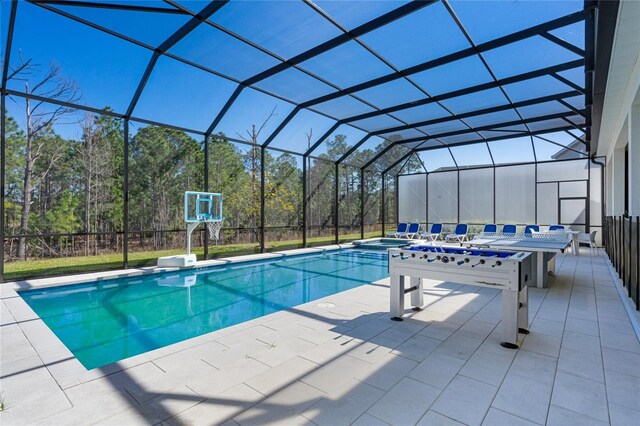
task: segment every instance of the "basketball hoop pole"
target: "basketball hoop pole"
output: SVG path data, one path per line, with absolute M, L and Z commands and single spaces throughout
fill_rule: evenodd
M 203 223 L 207 226 L 209 233 L 214 235 L 217 241 L 221 224 L 224 219 L 222 216 L 222 194 L 218 193 L 197 192 L 193 191 L 186 191 L 184 200 L 185 214 L 185 220 L 187 223 L 187 239 L 186 243 L 187 255 L 191 255 L 191 238 L 193 231 L 197 228 L 198 224 Z M 214 228 L 213 223 L 217 224 Z
M 186 243 L 187 247 L 187 254 L 190 255 L 191 253 L 191 236 L 196 227 L 198 226 L 200 222 L 193 222 L 187 224 L 187 239 Z
M 197 262 L 197 256 L 191 253 L 191 239 L 193 232 L 200 223 L 205 223 L 210 233 L 213 228 L 217 241 L 222 222 L 224 218 L 222 215 L 222 194 L 216 193 L 186 191 L 184 197 L 184 219 L 187 224 L 186 247 L 187 254 L 165 256 L 158 258 L 157 267 L 183 268 L 196 266 Z

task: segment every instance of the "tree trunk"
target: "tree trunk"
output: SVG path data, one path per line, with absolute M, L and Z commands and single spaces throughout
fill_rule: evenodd
M 252 165 L 251 170 L 252 200 L 252 204 L 259 200 L 257 196 L 257 141 L 255 125 L 252 126 L 251 138 L 253 145 L 251 152 L 251 161 Z M 252 228 L 252 232 L 255 236 L 255 240 L 259 242 L 257 226 L 257 218 L 255 212 L 251 214 L 250 224 Z M 261 194 L 263 198 L 265 194 Z
M 91 193 L 90 187 L 91 177 L 91 164 L 90 141 L 91 135 L 87 132 L 85 144 L 85 186 L 84 190 L 85 198 L 85 210 L 84 214 L 85 232 L 86 232 L 85 239 L 85 256 L 89 256 L 89 251 L 90 239 L 88 234 L 90 231 L 90 225 L 89 227 L 90 219 Z
M 25 167 L 23 177 L 23 202 L 21 210 L 20 228 L 19 233 L 25 235 L 28 231 L 28 221 L 31 210 L 32 180 L 33 176 L 33 162 L 31 149 L 33 136 L 31 132 L 31 102 L 29 98 L 26 98 L 27 136 L 25 150 Z M 26 260 L 26 241 L 25 237 L 19 237 L 17 245 L 17 258 Z M 29 86 L 26 84 L 26 92 L 29 93 Z
M 23 180 L 24 193 L 23 204 L 21 209 L 20 234 L 26 234 L 28 231 L 28 218 L 30 214 L 31 204 L 31 190 L 32 192 L 31 184 L 32 164 L 28 156 L 27 159 Z M 21 237 L 18 239 L 17 252 L 17 257 L 26 261 L 26 241 L 25 237 Z M 28 141 L 26 145 L 30 145 Z

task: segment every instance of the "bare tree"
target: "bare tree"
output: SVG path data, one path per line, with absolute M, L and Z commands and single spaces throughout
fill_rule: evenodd
M 307 139 L 307 152 L 308 152 L 312 144 L 313 132 L 313 128 L 309 128 L 309 132 L 304 132 Z M 309 219 L 308 223 L 311 224 L 315 223 L 313 220 L 313 209 L 309 207 Z M 307 174 L 311 169 L 311 159 L 308 157 L 302 160 L 307 162 Z M 311 199 L 310 193 L 307 193 L 307 200 L 305 200 L 305 203 L 308 207 L 309 205 L 308 201 Z M 307 179 L 306 181 L 307 188 L 310 188 L 311 179 Z M 307 214 L 304 211 L 303 214 Z
M 240 139 L 252 145 L 250 154 L 251 168 L 251 185 L 252 191 L 251 214 L 250 216 L 251 226 L 254 230 L 256 241 L 260 242 L 260 234 L 257 230 L 257 215 L 258 215 L 256 203 L 260 198 L 258 183 L 258 170 L 259 166 L 258 162 L 259 148 L 260 147 L 259 140 L 260 135 L 269 121 L 277 115 L 276 112 L 277 106 L 272 109 L 272 111 L 258 128 L 255 124 L 251 125 L 251 128 L 246 130 L 246 135 L 243 135 L 237 132 L 236 134 Z M 260 195 L 264 198 L 264 193 Z
M 56 63 L 52 63 L 44 74 L 40 74 L 40 65 L 32 63 L 31 59 L 25 60 L 20 52 L 17 66 L 11 66 L 11 73 L 7 78 L 24 82 L 26 97 L 25 109 L 26 125 L 25 167 L 23 177 L 23 200 L 20 218 L 20 234 L 25 234 L 29 231 L 28 220 L 31 212 L 32 196 L 33 191 L 48 174 L 56 163 L 64 154 L 57 149 L 54 153 L 46 158 L 47 163 L 36 174 L 34 165 L 44 158 L 47 136 L 54 124 L 58 122 L 65 116 L 73 113 L 75 109 L 67 105 L 79 100 L 81 96 L 76 83 L 62 77 L 60 68 Z M 26 259 L 26 250 L 25 237 L 18 239 L 17 250 L 18 258 Z M 39 99 L 48 99 L 60 102 L 60 104 L 46 103 Z
M 312 142 L 311 144 L 313 133 L 313 128 L 310 128 L 309 132 L 304 134 L 307 138 L 307 151 L 311 148 Z
M 82 122 L 83 136 L 83 143 L 79 151 L 84 180 L 85 209 L 84 214 L 85 242 L 85 255 L 89 255 L 90 243 L 90 232 L 99 232 L 100 221 L 108 211 L 111 194 L 110 195 L 109 179 L 112 174 L 112 151 L 104 130 L 94 114 L 86 114 Z M 97 254 L 98 236 L 94 237 L 93 255 Z

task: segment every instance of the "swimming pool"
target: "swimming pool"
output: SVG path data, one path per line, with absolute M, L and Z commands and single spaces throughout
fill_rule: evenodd
M 388 276 L 387 254 L 346 249 L 315 254 L 285 257 L 281 259 L 235 263 L 230 265 L 156 274 L 34 290 L 20 291 L 20 295 L 86 368 L 91 369 L 275 312 L 375 281 Z

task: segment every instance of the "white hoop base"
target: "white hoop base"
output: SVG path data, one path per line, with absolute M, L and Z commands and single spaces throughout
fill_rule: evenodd
M 197 259 L 195 254 L 188 254 L 184 255 L 168 256 L 158 258 L 157 267 L 175 267 L 182 268 L 191 267 L 195 266 Z

